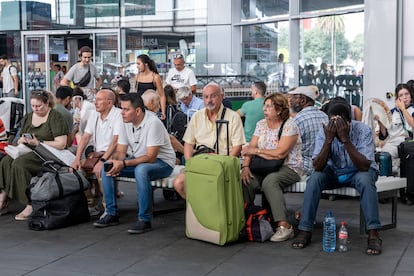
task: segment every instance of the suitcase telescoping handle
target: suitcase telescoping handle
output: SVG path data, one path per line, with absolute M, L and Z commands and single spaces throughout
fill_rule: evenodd
M 227 155 L 229 155 L 229 122 L 230 121 L 221 119 L 222 120 L 216 120 L 216 153 L 219 154 L 219 135 L 221 128 L 222 124 L 225 124 L 226 126 L 226 133 L 227 151 Z

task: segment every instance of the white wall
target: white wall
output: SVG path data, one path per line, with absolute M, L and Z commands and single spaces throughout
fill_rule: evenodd
M 397 64 L 398 52 L 397 41 L 398 17 L 397 19 L 398 10 L 397 1 L 393 0 L 365 0 L 365 39 L 364 62 L 364 99 L 375 97 L 384 100 L 390 107 L 394 107 L 394 99 L 386 100 L 386 92 L 393 92 L 397 82 Z

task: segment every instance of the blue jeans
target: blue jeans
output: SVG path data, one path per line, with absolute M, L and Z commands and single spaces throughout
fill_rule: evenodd
M 335 180 L 336 178 L 333 171 L 327 166 L 322 172 L 315 171 L 311 174 L 307 181 L 302 208 L 302 215 L 298 229 L 305 231 L 312 231 L 322 191 L 343 187 L 351 187 L 356 189 L 360 194 L 360 203 L 364 214 L 367 230 L 377 229 L 381 228 L 381 224 L 379 220 L 378 199 L 375 183 L 378 177 L 377 171 L 371 168 L 367 172 L 360 171 L 355 174 L 349 183 L 340 184 Z
M 137 188 L 137 195 L 139 208 L 138 219 L 145 221 L 150 221 L 152 214 L 151 207 L 152 209 L 152 190 L 151 181 L 167 177 L 173 172 L 173 168 L 163 161 L 157 158 L 154 163 L 144 163 L 140 164 L 135 167 L 129 166 L 122 169 L 119 176 L 128 177 L 135 177 Z M 106 172 L 103 171 L 103 165 L 102 167 L 102 181 L 106 205 L 106 213 L 112 215 L 118 215 L 117 200 L 115 183 L 114 178 L 110 176 L 106 176 Z

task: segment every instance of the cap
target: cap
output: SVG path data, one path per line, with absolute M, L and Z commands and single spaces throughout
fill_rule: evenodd
M 316 94 L 314 90 L 311 87 L 307 86 L 300 86 L 293 90 L 288 92 L 288 94 L 298 94 L 306 96 L 314 100 L 316 99 Z

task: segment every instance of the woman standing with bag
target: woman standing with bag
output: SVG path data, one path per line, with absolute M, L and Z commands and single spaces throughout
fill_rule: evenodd
M 165 120 L 166 116 L 166 99 L 160 75 L 158 73 L 156 65 L 154 61 L 150 59 L 148 55 L 142 54 L 137 57 L 137 63 L 138 73 L 136 77 L 136 87 L 137 93 L 141 96 L 146 90 L 151 89 L 155 90 L 159 94 L 160 98 L 161 106 L 161 120 Z
M 60 150 L 65 149 L 69 132 L 67 124 L 61 124 L 64 120 L 61 114 L 53 108 L 54 104 L 53 95 L 49 92 L 42 90 L 34 90 L 30 98 L 30 101 L 33 112 L 26 114 L 22 121 L 21 133 L 24 135 L 18 139 L 18 144 L 25 144 L 31 147 L 36 147 L 41 142 Z M 25 193 L 32 177 L 36 176 L 41 169 L 43 161 L 33 151 L 13 159 L 8 156 L 4 157 L 0 162 L 0 215 L 7 213 L 7 197 L 15 199 L 24 204 L 26 204 L 26 208 L 20 213 L 15 216 L 15 220 L 27 220 L 32 212 L 32 207 Z
M 302 171 L 301 141 L 298 127 L 289 116 L 289 108 L 287 98 L 281 93 L 276 93 L 265 98 L 263 109 L 265 119 L 261 120 L 257 123 L 253 136 L 249 144 L 243 148 L 241 153 L 244 157 L 241 176 L 243 184 L 244 201 L 248 203 L 254 203 L 255 191 L 261 186 L 271 208 L 273 219 L 277 226 L 276 233 L 269 239 L 274 242 L 286 241 L 294 236 L 293 226 L 287 222 L 286 214 L 287 212 L 283 193 L 283 189 L 299 181 Z M 266 174 L 253 173 L 249 167 L 252 161 L 256 157 L 261 157 L 268 160 L 277 160 L 284 159 L 283 165 L 276 171 Z

